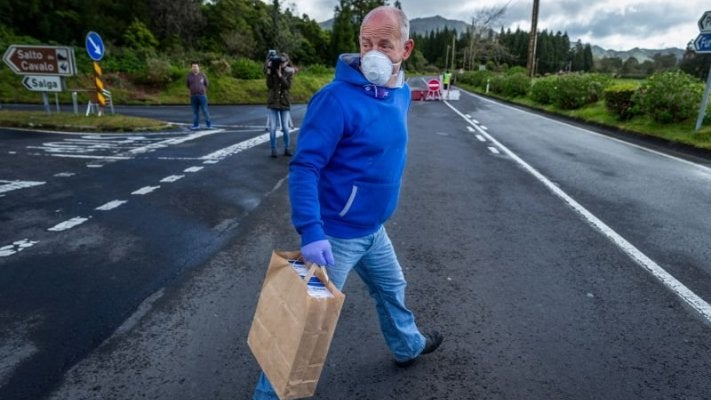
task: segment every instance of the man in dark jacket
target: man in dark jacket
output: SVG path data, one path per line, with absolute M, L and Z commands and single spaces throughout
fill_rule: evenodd
M 211 128 L 211 122 L 209 113 L 207 109 L 207 92 L 208 80 L 205 74 L 200 71 L 199 63 L 196 61 L 191 62 L 191 71 L 187 77 L 187 86 L 189 90 L 191 103 L 193 111 L 193 124 L 191 129 L 195 130 L 199 128 L 199 113 L 202 109 L 207 128 Z
M 272 56 L 267 62 L 266 71 L 266 81 L 268 89 L 268 98 L 267 102 L 268 114 L 268 127 L 270 135 L 271 153 L 271 157 L 277 157 L 276 142 L 276 135 L 277 123 L 280 123 L 283 135 L 284 147 L 284 156 L 291 156 L 290 145 L 290 132 L 289 128 L 290 116 L 290 96 L 289 91 L 291 86 L 294 69 L 290 64 L 289 57 L 285 54 Z

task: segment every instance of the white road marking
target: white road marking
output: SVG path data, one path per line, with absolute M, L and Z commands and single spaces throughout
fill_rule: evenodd
M 626 141 L 596 132 L 558 120 L 548 118 L 544 116 L 529 112 L 528 114 L 537 118 L 544 119 L 547 121 L 559 124 L 590 134 L 592 134 L 645 151 L 652 153 L 690 165 L 703 170 L 708 173 L 711 173 L 711 167 L 709 167 L 692 162 L 688 160 L 645 147 Z M 520 112 L 525 112 L 527 111 L 517 108 L 482 97 L 466 91 L 463 92 L 468 95 L 506 108 Z
M 160 182 L 166 182 L 171 183 L 169 182 L 174 182 L 181 179 L 185 177 L 185 175 L 171 175 L 160 180 Z
M 21 181 L 17 180 L 13 181 L 0 180 L 0 193 L 2 193 L 20 189 L 32 187 L 45 184 L 47 182 L 33 181 Z
M 60 223 L 48 229 L 48 231 L 55 231 L 57 232 L 67 230 L 79 225 L 85 222 L 90 218 L 78 217 L 73 218 L 68 220 Z
M 52 175 L 55 177 L 70 177 L 75 175 L 75 173 L 67 172 L 63 172 Z
M 480 125 L 480 128 L 484 130 L 488 130 L 488 128 L 486 126 Z M 474 122 L 477 123 L 479 122 Z
M 468 131 L 472 133 L 476 132 L 476 131 L 473 127 L 469 126 L 466 127 Z
M 255 137 L 219 150 L 201 157 L 204 160 L 202 164 L 214 164 L 230 156 L 269 141 L 269 132 Z M 295 128 L 290 131 L 295 132 L 299 130 L 299 128 Z M 277 132 L 277 137 L 281 136 L 281 132 Z
M 37 241 L 32 241 L 28 239 L 24 239 L 22 240 L 16 241 L 9 245 L 4 246 L 0 247 L 0 257 L 6 257 L 17 253 L 38 243 Z
M 141 188 L 131 193 L 133 195 L 144 195 L 150 193 L 159 188 L 161 187 L 159 186 L 147 186 L 142 188 Z
M 193 167 L 189 167 L 182 172 L 191 173 L 197 172 L 203 169 L 205 167 L 199 166 L 195 166 Z
M 601 233 L 611 241 L 634 261 L 650 273 L 704 319 L 706 323 L 711 324 L 711 305 L 688 288 L 611 228 L 573 199 L 541 173 L 524 161 L 514 153 L 476 125 L 473 126 L 517 163 L 526 170 L 586 220 L 588 224 Z M 466 116 L 447 102 L 445 104 L 466 120 Z
M 482 136 L 477 134 L 476 137 L 480 142 L 486 142 L 486 139 Z
M 96 208 L 96 210 L 104 211 L 108 211 L 116 208 L 128 202 L 125 200 L 114 200 Z
M 488 148 L 490 151 L 491 152 L 495 154 L 500 154 L 500 152 L 496 147 L 490 146 Z

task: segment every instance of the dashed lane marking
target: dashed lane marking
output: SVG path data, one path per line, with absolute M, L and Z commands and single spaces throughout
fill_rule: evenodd
M 171 175 L 160 180 L 161 183 L 168 183 L 177 181 L 185 177 L 185 175 Z
M 500 154 L 500 152 L 496 147 L 490 146 L 488 148 L 490 151 L 491 152 L 495 154 Z
M 108 211 L 116 208 L 128 202 L 125 200 L 114 200 L 96 208 L 96 210 L 104 211 Z
M 131 193 L 133 195 L 144 195 L 152 192 L 155 190 L 160 188 L 160 186 L 147 186 L 142 188 L 141 188 Z
M 199 166 L 192 166 L 194 167 L 190 167 L 184 170 L 183 172 L 190 173 L 194 173 L 199 171 L 203 169 L 205 167 Z
M 48 229 L 48 231 L 53 231 L 57 232 L 66 230 L 71 229 L 87 221 L 90 217 L 86 218 L 82 217 L 76 217 L 60 223 Z

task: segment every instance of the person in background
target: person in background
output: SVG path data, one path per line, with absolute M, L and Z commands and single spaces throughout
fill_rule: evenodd
M 270 135 L 271 157 L 277 158 L 277 145 L 276 136 L 277 124 L 280 124 L 283 135 L 284 149 L 284 156 L 292 156 L 290 148 L 290 89 L 295 71 L 286 53 L 279 55 L 275 54 L 268 59 L 266 66 L 266 82 L 268 89 L 268 98 L 267 102 L 268 116 L 268 128 Z
M 208 80 L 206 75 L 200 71 L 199 63 L 196 61 L 191 61 L 191 71 L 187 77 L 187 86 L 189 90 L 191 103 L 193 112 L 193 124 L 191 129 L 194 130 L 199 129 L 199 112 L 202 111 L 207 129 L 211 128 L 211 122 L 208 110 L 207 97 L 207 92 Z
M 341 290 L 351 270 L 355 270 L 366 285 L 375 303 L 381 330 L 396 365 L 403 368 L 411 366 L 423 355 L 434 351 L 442 344 L 443 336 L 435 330 L 422 334 L 416 324 L 414 314 L 405 306 L 405 290 L 407 283 L 391 242 L 383 225 L 394 212 L 398 202 L 401 180 L 405 165 L 407 140 L 407 114 L 410 103 L 410 91 L 400 67 L 413 51 L 414 43 L 409 37 L 409 21 L 403 12 L 395 7 L 381 6 L 370 11 L 363 20 L 359 34 L 360 54 L 343 54 L 337 62 L 335 79 L 312 97 L 302 124 L 294 157 L 290 162 L 289 191 L 293 223 L 301 238 L 301 253 L 306 262 L 326 266 L 331 280 Z M 273 399 L 277 398 L 266 376 L 262 373 L 253 396 L 254 400 Z
M 449 70 L 446 70 L 443 75 L 443 88 L 444 90 L 448 90 L 451 82 L 452 74 Z

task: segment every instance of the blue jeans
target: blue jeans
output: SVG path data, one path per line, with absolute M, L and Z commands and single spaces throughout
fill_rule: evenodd
M 336 287 L 342 289 L 351 270 L 355 270 L 368 288 L 370 295 L 374 299 L 381 329 L 387 345 L 393 354 L 395 360 L 404 361 L 417 357 L 424 349 L 425 339 L 417 328 L 413 313 L 405 307 L 405 292 L 406 282 L 400 265 L 397 260 L 392 244 L 384 228 L 383 226 L 376 232 L 361 238 L 349 239 L 341 239 L 329 237 L 336 265 L 327 269 L 329 277 Z M 262 372 L 253 396 L 253 400 L 278 399 L 264 373 Z
M 193 113 L 193 127 L 195 128 L 199 127 L 199 113 L 201 109 L 207 126 L 209 129 L 211 126 L 210 116 L 207 107 L 207 95 L 191 95 L 191 102 Z
M 276 149 L 276 137 L 277 123 L 280 123 L 283 134 L 284 145 L 285 149 L 289 149 L 290 141 L 290 134 L 289 127 L 290 115 L 289 110 L 284 110 L 269 108 L 267 108 L 268 116 L 268 127 L 270 135 L 270 141 L 271 149 Z

